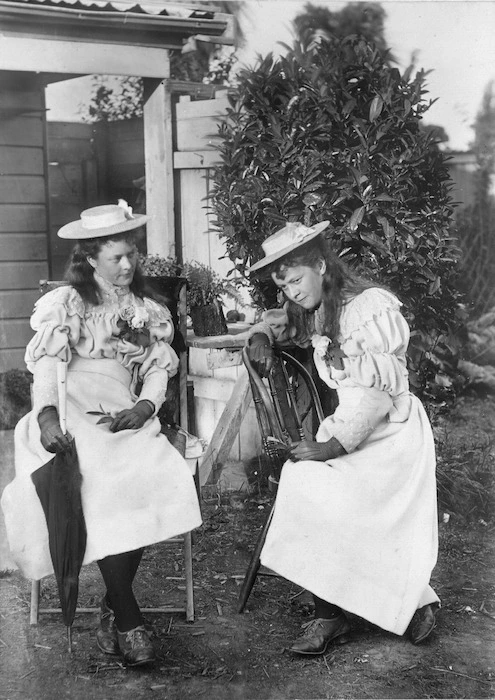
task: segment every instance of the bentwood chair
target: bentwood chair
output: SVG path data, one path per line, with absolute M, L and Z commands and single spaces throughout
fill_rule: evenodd
M 243 612 L 258 575 L 275 575 L 260 565 L 260 556 L 272 518 L 275 506 L 276 490 L 283 464 L 287 460 L 291 441 L 313 439 L 318 427 L 324 416 L 321 400 L 314 380 L 309 370 L 288 351 L 276 351 L 274 364 L 265 382 L 250 362 L 246 348 L 243 349 L 243 361 L 248 372 L 257 419 L 261 435 L 263 450 L 268 460 L 270 469 L 269 482 L 275 495 L 272 505 L 255 545 L 242 585 L 238 601 L 238 613 Z
M 187 347 L 185 341 L 187 331 L 186 322 L 187 310 L 186 281 L 184 277 L 146 277 L 147 284 L 155 294 L 171 311 L 175 327 L 175 336 L 172 345 L 179 358 L 179 373 L 169 381 L 166 400 L 158 415 L 162 426 L 162 431 L 173 445 L 186 459 L 192 471 L 199 497 L 198 458 L 194 457 L 188 458 L 186 435 L 189 431 L 189 424 L 192 417 L 188 408 L 187 383 Z M 185 587 L 185 600 L 182 606 L 165 605 L 153 608 L 141 608 L 146 613 L 184 613 L 188 622 L 194 621 L 194 596 L 192 554 L 192 532 L 187 533 L 167 540 L 162 544 L 182 547 L 183 575 Z M 40 608 L 40 580 L 33 580 L 31 585 L 30 624 L 37 625 L 40 613 L 53 613 L 60 612 L 60 608 Z M 56 281 L 40 280 L 40 296 L 65 283 Z M 78 613 L 98 612 L 99 608 L 86 607 L 76 609 Z

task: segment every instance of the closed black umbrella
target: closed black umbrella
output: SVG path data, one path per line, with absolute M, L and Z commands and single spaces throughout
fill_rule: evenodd
M 71 631 L 77 605 L 80 572 L 86 548 L 87 532 L 82 508 L 81 493 L 81 483 L 82 479 L 74 439 L 68 448 L 56 453 L 52 459 L 34 472 L 31 476 L 45 514 L 49 536 L 49 548 L 58 588 L 63 620 L 67 627 L 69 651 L 73 651 Z M 59 363 L 59 401 L 60 421 L 63 432 L 66 433 L 65 420 L 65 385 L 66 363 Z

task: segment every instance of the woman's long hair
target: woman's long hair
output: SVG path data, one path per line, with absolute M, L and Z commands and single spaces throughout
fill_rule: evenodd
M 124 241 L 130 245 L 136 245 L 135 231 L 129 231 L 111 236 L 94 238 L 78 241 L 74 247 L 63 277 L 80 295 L 85 303 L 97 306 L 103 302 L 94 275 L 94 269 L 90 264 L 87 258 L 96 258 L 103 247 L 106 243 Z M 146 287 L 144 277 L 137 265 L 130 287 L 131 292 L 141 298 L 145 296 L 154 296 Z
M 327 264 L 323 276 L 322 298 L 323 321 L 323 334 L 335 341 L 339 335 L 340 327 L 339 322 L 342 306 L 350 300 L 365 290 L 379 285 L 352 270 L 330 247 L 329 242 L 322 235 L 304 245 L 272 264 L 269 268 L 269 273 L 275 273 L 277 277 L 283 279 L 290 268 L 298 266 L 306 266 L 316 269 L 323 261 Z M 294 302 L 289 301 L 288 308 L 289 324 L 295 328 L 294 342 L 306 344 L 314 331 L 314 312 L 305 310 Z

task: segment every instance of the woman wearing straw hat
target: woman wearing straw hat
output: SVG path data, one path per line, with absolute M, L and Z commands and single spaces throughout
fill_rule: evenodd
M 39 579 L 52 572 L 45 517 L 29 475 L 48 460 L 51 453 L 66 445 L 68 438 L 61 430 L 57 406 L 56 365 L 61 362 L 68 362 L 67 432 L 75 438 L 82 477 L 82 501 L 87 530 L 87 543 L 84 563 L 97 562 L 106 586 L 97 638 L 99 649 L 110 654 L 121 654 L 128 665 L 141 665 L 155 660 L 153 647 L 131 587 L 145 547 L 195 528 L 202 522 L 192 474 L 183 458 L 161 433 L 157 413 L 164 400 L 168 378 L 178 371 L 178 358 L 170 345 L 174 332 L 170 311 L 147 295 L 137 264 L 136 230 L 147 221 L 144 215 L 132 215 L 132 210 L 124 204 L 98 206 L 82 212 L 80 219 L 59 229 L 59 237 L 76 241 L 66 272 L 67 284 L 47 293 L 37 303 L 30 322 L 35 333 L 26 350 L 26 364 L 34 376 L 32 411 L 19 422 L 15 433 L 16 477 L 5 489 L 2 499 L 10 545 L 15 560 L 26 577 Z M 143 384 L 138 398 L 134 392 L 138 382 Z
M 422 404 L 409 390 L 406 362 L 409 328 L 400 310 L 401 304 L 393 294 L 355 274 L 329 248 L 323 233 L 329 222 L 323 221 L 311 227 L 291 222 L 263 242 L 264 257 L 250 268 L 253 274 L 268 273 L 287 299 L 285 325 L 277 311 L 274 325 L 267 311 L 264 323 L 255 327 L 248 343 L 248 354 L 260 373 L 265 375 L 272 365 L 272 346 L 279 339 L 313 347 L 316 368 L 324 383 L 338 391 L 339 407 L 320 424 L 316 440 L 292 444 L 291 457 L 282 470 L 273 518 L 261 556 L 262 564 L 314 594 L 315 616 L 290 649 L 297 654 L 322 654 L 332 640 L 343 641 L 351 628 L 346 611 L 398 635 L 406 633 L 414 644 L 424 641 L 435 627 L 435 613 L 440 601 L 428 582 L 437 557 L 437 523 L 434 445 L 431 428 Z M 300 313 L 289 313 L 295 304 Z

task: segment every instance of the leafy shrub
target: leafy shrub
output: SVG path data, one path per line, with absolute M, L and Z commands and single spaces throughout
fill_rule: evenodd
M 388 65 L 380 51 L 356 36 L 338 42 L 307 45 L 296 43 L 282 58 L 264 57 L 254 70 L 241 71 L 236 89 L 229 95 L 230 107 L 219 128 L 221 162 L 215 169 L 210 201 L 217 227 L 236 269 L 248 280 L 248 266 L 263 255 L 259 244 L 286 222 L 298 220 L 310 225 L 329 218 L 335 249 L 344 259 L 396 293 L 405 304 L 405 313 L 413 330 L 410 357 L 413 384 L 422 396 L 441 401 L 451 389 L 453 375 L 454 333 L 457 324 L 458 296 L 454 283 L 458 252 L 448 234 L 452 208 L 446 158 L 439 150 L 431 133 L 420 128 L 422 116 L 431 104 L 424 101 L 426 72 L 419 71 L 413 79 Z M 261 308 L 276 306 L 276 291 L 270 281 L 249 280 L 253 297 Z

